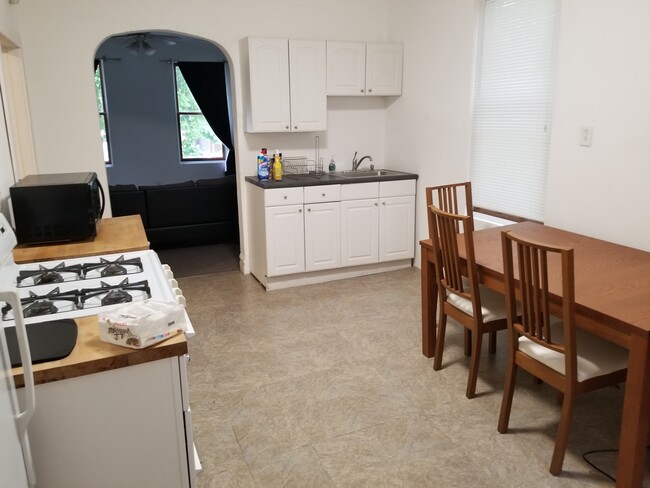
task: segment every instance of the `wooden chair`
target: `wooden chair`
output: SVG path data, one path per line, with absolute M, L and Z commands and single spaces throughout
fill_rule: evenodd
M 436 267 L 436 277 L 439 291 L 440 307 L 436 347 L 433 368 L 439 370 L 442 364 L 447 317 L 451 317 L 463 325 L 467 331 L 471 331 L 471 354 L 470 369 L 466 392 L 468 399 L 475 396 L 483 334 L 490 333 L 495 337 L 490 344 L 495 344 L 496 331 L 506 329 L 506 317 L 503 296 L 479 285 L 477 268 L 475 263 L 473 239 L 473 226 L 471 217 L 446 212 L 432 205 L 429 210 L 432 243 L 437 260 Z M 468 278 L 464 278 L 458 250 L 458 239 L 463 239 L 465 246 Z M 465 230 L 462 234 L 458 234 L 459 226 Z M 496 348 L 490 347 L 492 353 Z
M 450 213 L 469 216 L 473 224 L 473 206 L 472 199 L 471 182 L 465 182 L 429 187 L 425 188 L 427 207 L 433 205 L 442 210 Z M 458 228 L 458 233 L 462 230 Z M 431 226 L 429 229 L 431 235 Z
M 471 182 L 465 182 L 442 185 L 425 188 L 425 192 L 427 208 L 433 205 L 442 210 L 450 213 L 469 216 L 473 227 L 473 207 Z M 465 328 L 464 337 L 464 352 L 466 356 L 471 356 L 471 331 Z M 496 335 L 491 333 L 489 345 L 490 352 L 496 352 Z M 432 224 L 430 211 L 429 213 L 429 235 L 432 236 Z M 463 231 L 460 222 L 456 230 L 458 234 Z
M 502 232 L 502 240 L 509 336 L 509 359 L 498 427 L 499 433 L 507 433 L 517 372 L 519 367 L 557 389 L 562 400 L 562 409 L 550 469 L 550 474 L 557 475 L 561 472 L 577 395 L 591 390 L 625 381 L 627 370 L 627 351 L 611 343 L 575 327 L 574 262 L 573 249 L 549 245 L 528 240 L 509 232 Z M 548 271 L 549 263 L 556 264 L 561 263 L 561 298 L 550 289 Z M 558 317 L 551 316 L 551 307 L 554 303 L 560 305 L 561 312 Z M 520 306 L 520 317 L 516 316 L 517 300 Z M 516 249 L 517 264 L 514 263 L 513 244 Z M 515 281 L 515 269 L 517 267 L 519 279 Z

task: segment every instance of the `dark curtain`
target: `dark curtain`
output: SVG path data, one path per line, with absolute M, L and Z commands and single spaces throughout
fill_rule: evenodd
M 229 150 L 226 165 L 226 174 L 234 174 L 236 170 L 235 165 L 235 157 L 232 139 L 227 98 L 225 72 L 224 63 L 214 62 L 178 62 L 177 65 L 186 81 L 189 88 L 208 123 L 217 136 Z

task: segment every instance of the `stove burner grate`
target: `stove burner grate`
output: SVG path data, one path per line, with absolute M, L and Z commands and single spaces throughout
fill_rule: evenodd
M 86 263 L 82 265 L 85 278 L 90 273 L 98 271 L 100 277 L 116 276 L 139 272 L 143 272 L 143 265 L 141 259 L 138 257 L 127 259 L 125 259 L 123 255 L 112 261 L 104 258 L 100 258 L 100 262 L 90 263 Z
M 48 268 L 40 264 L 37 270 L 20 270 L 17 279 L 17 286 L 20 287 L 35 285 L 51 284 L 56 283 L 61 283 L 65 281 L 72 281 L 81 279 L 83 272 L 81 265 L 73 265 L 67 266 L 62 262 L 52 268 Z M 73 279 L 65 279 L 71 277 Z
M 123 281 L 116 285 L 110 285 L 102 281 L 100 287 L 80 290 L 81 308 L 90 308 L 98 306 L 104 306 L 131 302 L 133 298 L 132 292 L 143 292 L 147 298 L 151 298 L 151 292 L 147 280 L 130 283 L 126 277 Z M 99 303 L 93 303 L 95 298 L 99 298 Z
M 76 290 L 65 292 L 60 292 L 60 289 L 57 287 L 45 295 L 38 295 L 30 290 L 29 296 L 21 299 L 21 305 L 23 308 L 23 314 L 25 318 L 53 314 L 58 312 L 60 307 L 55 304 L 58 302 L 71 302 L 74 309 L 79 309 L 79 295 Z M 11 320 L 13 316 L 12 308 L 10 304 L 6 304 L 0 309 L 3 320 Z

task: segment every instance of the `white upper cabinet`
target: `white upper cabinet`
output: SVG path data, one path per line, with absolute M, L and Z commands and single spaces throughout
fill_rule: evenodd
M 366 43 L 366 95 L 385 96 L 401 95 L 402 91 L 402 80 L 403 46 L 399 44 L 372 43 Z
M 345 96 L 365 94 L 366 46 L 364 42 L 349 42 L 327 41 L 327 95 L 341 95 Z
M 309 41 L 248 37 L 250 84 L 250 104 L 247 115 L 247 132 L 265 132 L 316 131 L 327 130 L 326 74 L 326 41 Z
M 291 117 L 291 131 L 322 131 L 327 129 L 326 67 L 326 41 L 311 41 L 289 40 L 290 93 Z
M 248 132 L 266 132 L 289 131 L 290 127 L 289 63 L 287 39 L 273 39 L 249 38 L 250 96 L 248 127 Z
M 327 41 L 327 95 L 334 96 L 377 96 L 402 95 L 402 76 L 403 48 L 402 44 Z

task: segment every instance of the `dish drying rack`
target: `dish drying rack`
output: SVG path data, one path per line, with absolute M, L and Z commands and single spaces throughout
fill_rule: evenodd
M 309 160 L 304 156 L 297 156 L 289 157 L 287 156 L 282 159 L 284 175 L 288 177 L 295 177 L 306 176 L 318 178 L 326 173 L 323 170 L 323 163 L 322 158 L 318 161 Z

